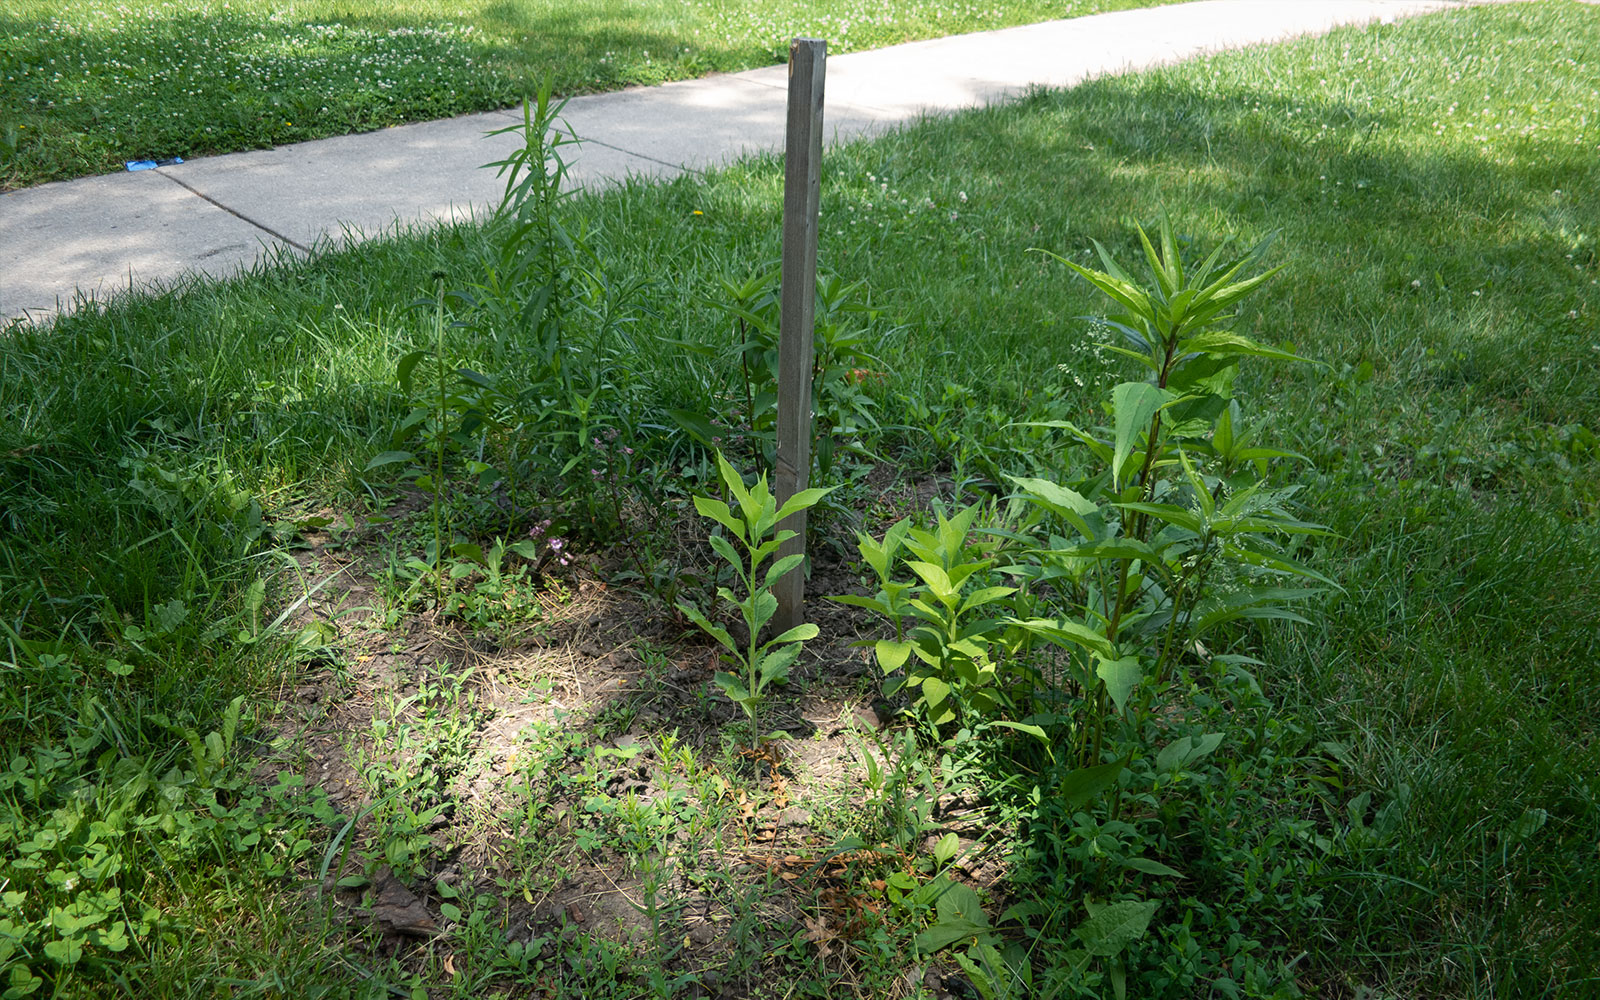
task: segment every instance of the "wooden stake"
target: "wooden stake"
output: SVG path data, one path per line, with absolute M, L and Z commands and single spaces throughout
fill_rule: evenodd
M 807 486 L 811 464 L 813 343 L 826 50 L 826 40 L 797 38 L 791 42 L 789 64 L 781 282 L 777 438 L 774 485 L 780 505 Z M 804 622 L 804 564 L 779 579 L 773 591 L 779 602 L 774 624 L 780 633 Z M 780 556 L 805 551 L 806 511 L 785 518 L 780 527 L 798 533 L 779 549 Z

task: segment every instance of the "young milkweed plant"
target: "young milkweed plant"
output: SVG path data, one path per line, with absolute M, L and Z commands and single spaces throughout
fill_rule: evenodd
M 860 551 L 880 587 L 873 598 L 845 598 L 890 620 L 895 637 L 871 641 L 890 692 L 904 690 L 930 725 L 973 735 L 1009 729 L 1012 752 L 1039 764 L 1023 815 L 1034 853 L 1057 893 L 1069 885 L 1076 919 L 1044 901 L 1008 910 L 1035 942 L 1000 965 L 982 963 L 980 991 L 1004 992 L 1011 976 L 1031 977 L 1025 956 L 1048 945 L 1055 990 L 1098 992 L 1100 982 L 1122 997 L 1130 971 L 1127 960 L 1182 872 L 1152 854 L 1165 854 L 1184 779 L 1225 746 L 1226 717 L 1172 700 L 1174 693 L 1196 690 L 1191 674 L 1260 696 L 1242 652 L 1212 653 L 1241 639 L 1237 623 L 1258 620 L 1306 621 L 1297 609 L 1334 583 L 1295 558 L 1296 539 L 1327 533 L 1294 513 L 1295 486 L 1277 487 L 1267 478 L 1270 462 L 1299 456 L 1261 444 L 1233 387 L 1242 360 L 1306 361 L 1232 330 L 1232 310 L 1282 269 L 1261 267 L 1270 240 L 1228 260 L 1223 246 L 1196 264 L 1184 260 L 1170 224 L 1162 224 L 1155 243 L 1139 229 L 1148 276 L 1137 281 L 1097 242 L 1102 271 L 1050 254 L 1107 296 L 1118 310 L 1103 320 L 1122 340 L 1111 349 L 1136 363 L 1145 377 L 1114 385 L 1104 405 L 1104 427 L 1058 420 L 1021 422 L 1014 427 L 1064 432 L 1079 463 L 1048 476 L 1009 477 L 1017 491 L 1003 504 L 968 508 L 924 531 L 899 523 L 881 539 L 859 536 Z
M 762 642 L 762 632 L 778 610 L 778 601 L 771 589 L 782 576 L 802 565 L 804 554 L 786 554 L 767 564 L 783 543 L 797 534 L 777 526 L 792 514 L 811 508 L 832 489 L 814 488 L 798 491 L 780 507 L 763 473 L 753 487 L 746 487 L 741 476 L 719 452 L 715 453 L 722 483 L 735 503 L 699 496 L 693 498 L 697 511 L 722 526 L 728 535 L 713 534 L 707 539 L 713 550 L 728 564 L 744 593 L 741 597 L 727 587 L 718 587 L 718 596 L 739 612 L 745 631 L 743 644 L 691 603 L 679 603 L 678 609 L 726 650 L 722 658 L 734 670 L 715 672 L 714 681 L 744 711 L 749 721 L 753 749 L 766 738 L 760 729 L 760 710 L 771 687 L 786 681 L 789 668 L 802 650 L 804 642 L 817 636 L 818 626 L 804 622 Z

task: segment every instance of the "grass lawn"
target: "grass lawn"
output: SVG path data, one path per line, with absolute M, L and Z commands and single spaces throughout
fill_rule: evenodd
M 1598 983 L 1600 702 L 1600 255 L 1600 135 L 1593 116 L 1600 7 L 1555 2 L 1475 7 L 1112 79 L 919 126 L 831 153 L 824 171 L 822 269 L 863 286 L 823 311 L 835 324 L 824 414 L 841 444 L 822 480 L 839 488 L 815 515 L 815 593 L 868 593 L 853 534 L 978 504 L 980 525 L 1020 533 L 1009 474 L 1090 485 L 1090 451 L 1048 421 L 1111 425 L 1102 400 L 1140 372 L 1092 322 L 1108 301 L 1034 246 L 1090 266 L 1096 239 L 1127 266 L 1141 258 L 1133 225 L 1167 218 L 1193 251 L 1275 235 L 1264 264 L 1286 268 L 1241 305 L 1231 330 L 1319 363 L 1244 362 L 1232 386 L 1262 442 L 1299 456 L 1272 461 L 1269 482 L 1299 517 L 1329 526 L 1287 551 L 1335 582 L 1294 621 L 1233 622 L 1179 653 L 1175 673 L 1142 672 L 1094 741 L 1117 789 L 1078 808 L 1060 762 L 1087 742 L 1088 687 L 1044 686 L 1026 719 L 973 699 L 943 728 L 848 643 L 893 635 L 885 621 L 821 600 L 809 605 L 820 630 L 763 717 L 791 734 L 766 757 L 741 752 L 744 720 L 711 675 L 714 649 L 671 604 L 712 608 L 715 562 L 689 494 L 716 490 L 711 439 L 751 472 L 761 463 L 760 287 L 736 287 L 776 258 L 782 172 L 773 160 L 566 201 L 553 218 L 594 254 L 547 274 L 538 255 L 499 259 L 490 231 L 460 226 L 113 302 L 0 338 L 0 889 L 0 982 L 62 996 L 823 996 L 1046 995 L 1194 997 L 1586 997 Z M 561 324 L 492 288 L 556 288 Z M 991 533 L 960 550 L 1034 558 Z M 1219 738 L 1173 765 L 1170 736 Z M 499 399 L 521 426 L 478 420 Z M 851 354 L 848 332 L 864 331 L 872 359 Z M 1089 903 L 1126 918 L 1112 934 Z
M 535 0 L 466 4 L 433 0 L 401 5 L 311 0 L 288 5 L 254 0 L 108 3 L 101 0 L 0 0 L 0 189 L 120 169 L 125 160 L 195 156 L 259 148 L 510 106 L 548 76 L 562 95 L 601 91 L 781 63 L 795 34 L 826 37 L 834 53 L 1158 3 L 1165 0 L 996 0 L 990 4 L 912 0 L 885 3 L 718 0 Z

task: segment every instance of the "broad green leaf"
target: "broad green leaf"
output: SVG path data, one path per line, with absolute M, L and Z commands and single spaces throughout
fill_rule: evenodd
M 129 945 L 130 941 L 126 934 L 126 922 L 118 920 L 102 931 L 93 932 L 98 945 L 114 953 L 119 953 L 125 950 Z M 259 833 L 253 836 L 259 837 Z
M 891 673 L 904 666 L 912 651 L 911 643 L 901 641 L 885 640 L 880 640 L 874 645 L 876 657 L 885 674 Z
M 907 562 L 907 566 L 925 582 L 933 594 L 942 601 L 950 601 L 956 597 L 956 588 L 946 571 L 938 565 L 918 560 Z
M 740 475 L 719 451 L 717 457 L 719 471 L 725 486 L 737 502 L 742 517 L 748 528 L 749 538 L 753 540 L 764 536 L 774 514 L 770 494 L 765 475 L 759 476 L 754 486 L 746 488 Z
M 799 491 L 793 496 L 777 511 L 776 519 L 781 522 L 792 514 L 812 507 L 825 496 L 838 487 L 812 488 Z
M 921 954 L 931 954 L 956 943 L 973 940 L 993 933 L 985 926 L 976 924 L 963 918 L 943 919 L 915 937 L 916 947 Z
M 425 350 L 416 350 L 404 355 L 397 363 L 396 370 L 398 383 L 402 393 L 412 394 L 412 379 L 414 370 L 418 363 L 431 352 Z
M 755 547 L 751 554 L 751 559 L 754 564 L 758 565 L 768 557 L 774 553 L 789 539 L 795 536 L 796 532 L 788 530 L 782 530 Z M 752 537 L 759 537 L 773 526 L 770 521 L 764 525 L 759 524 L 753 527 Z
M 1148 874 L 1166 877 L 1184 878 L 1183 874 L 1177 870 L 1155 860 L 1143 857 L 1134 857 L 1123 860 L 1124 867 Z
M 767 569 L 765 579 L 765 586 L 771 587 L 777 580 L 803 563 L 805 557 L 803 553 L 792 553 L 778 559 Z
M 1114 646 L 1102 633 L 1076 622 L 1064 620 L 1059 621 L 1039 618 L 1026 620 L 1013 618 L 1005 620 L 1007 624 L 1018 626 L 1061 647 L 1076 646 L 1107 658 L 1115 658 Z
M 533 541 L 525 539 L 513 542 L 507 546 L 508 550 L 531 561 L 537 560 L 539 556 L 538 546 Z
M 1162 248 L 1162 256 L 1175 287 L 1181 287 L 1185 284 L 1186 278 L 1170 217 L 1163 217 L 1159 231 Z
M 795 626 L 769 641 L 768 645 L 774 645 L 792 642 L 802 642 L 815 638 L 819 633 L 819 628 L 814 623 L 804 623 Z
M 1169 299 L 1174 296 L 1181 284 L 1181 278 L 1172 267 L 1176 254 L 1169 255 L 1165 261 L 1158 255 L 1142 227 L 1136 228 L 1152 276 L 1155 278 L 1163 296 Z
M 1100 512 L 1096 504 L 1071 489 L 1044 479 L 1007 476 L 1010 480 L 1026 493 L 1030 499 L 1064 519 L 1087 538 L 1095 538 L 1098 532 L 1090 526 L 1090 518 L 1098 519 Z
M 1102 907 L 1087 920 L 1074 929 L 1074 933 L 1085 945 L 1090 954 L 1105 958 L 1116 956 L 1125 950 L 1127 946 L 1143 937 L 1159 904 L 1159 900 L 1117 902 Z
M 1242 423 L 1241 411 L 1237 400 L 1231 400 L 1218 418 L 1212 438 L 1212 445 L 1218 454 L 1229 459 L 1235 443 L 1234 423 Z
M 1050 739 L 1047 733 L 1040 727 L 1035 725 L 1004 720 L 996 720 L 991 724 L 1023 732 L 1036 737 L 1042 742 L 1049 744 Z
M 933 848 L 933 855 L 936 865 L 942 866 L 952 860 L 959 849 L 959 837 L 953 832 L 945 835 Z
M 368 462 L 363 471 L 368 472 L 387 465 L 402 463 L 411 463 L 417 458 L 413 452 L 402 450 L 390 450 L 381 452 Z
M 742 566 L 743 559 L 726 537 L 719 534 L 712 534 L 707 537 L 708 544 L 721 558 L 737 569 Z
M 1186 508 L 1171 504 L 1134 502 L 1114 504 L 1119 508 L 1144 513 L 1165 522 L 1185 529 L 1197 535 L 1202 534 L 1205 526 L 1199 516 Z
M 948 698 L 951 691 L 951 686 L 941 679 L 934 677 L 924 678 L 922 685 L 923 699 L 931 709 L 943 705 Z
M 338 634 L 337 630 L 332 624 L 319 620 L 315 620 L 303 627 L 296 635 L 296 646 L 303 651 L 313 652 L 326 648 L 336 639 Z
M 1098 657 L 1096 673 L 1104 683 L 1118 711 L 1124 710 L 1129 696 L 1143 678 L 1143 671 L 1136 656 L 1129 656 L 1116 659 Z
M 742 608 L 745 613 L 746 622 L 750 627 L 752 635 L 759 634 L 760 630 L 776 613 L 778 605 L 777 597 L 768 591 L 757 591 Z
M 744 705 L 751 700 L 751 694 L 745 687 L 741 680 L 732 674 L 724 671 L 719 671 L 714 674 L 714 681 L 732 701 Z
M 57 964 L 67 966 L 74 965 L 83 958 L 83 943 L 81 939 L 74 937 L 68 937 L 46 942 L 43 947 L 45 955 Z
M 935 903 L 936 912 L 941 921 L 946 920 L 963 919 L 979 927 L 988 928 L 989 922 L 978 896 L 974 890 L 964 884 L 944 879 L 948 884 L 939 894 Z
M 458 558 L 466 559 L 480 566 L 487 566 L 487 560 L 481 546 L 470 542 L 461 542 L 451 546 L 451 554 Z
M 1202 293 L 1211 306 L 1214 313 L 1227 308 L 1273 277 L 1282 269 L 1283 264 L 1251 278 L 1218 287 L 1231 276 L 1231 272 L 1225 275 Z
M 1287 458 L 1303 462 L 1310 463 L 1311 459 L 1306 455 L 1296 452 L 1286 450 L 1264 447 L 1250 447 L 1241 449 L 1232 456 L 1236 461 L 1253 461 L 1261 459 Z
M 965 584 L 969 577 L 980 571 L 987 569 L 992 563 L 985 561 L 983 562 L 964 563 L 959 565 L 951 566 L 948 571 L 948 577 L 952 592 L 959 591 Z
M 1542 808 L 1529 808 L 1502 834 L 1507 845 L 1515 845 L 1528 841 L 1547 824 L 1549 816 L 1548 811 Z
M 1112 762 L 1074 770 L 1065 776 L 1056 792 L 1073 813 L 1084 807 L 1098 795 L 1115 785 L 1120 774 L 1127 764 L 1128 757 Z
M 772 650 L 761 657 L 757 665 L 756 674 L 759 688 L 769 683 L 778 683 L 787 680 L 789 667 L 803 649 L 801 643 L 793 643 Z
M 1131 313 L 1147 317 L 1151 311 L 1148 297 L 1115 263 L 1103 248 L 1096 242 L 1108 271 L 1102 272 L 1086 268 L 1048 250 L 1039 250 L 1068 267 Z
M 1178 352 L 1182 354 L 1197 353 L 1215 356 L 1252 356 L 1278 360 L 1311 363 L 1316 364 L 1314 360 L 1263 345 L 1241 335 L 1224 331 L 1207 331 L 1185 339 L 1178 344 Z
M 726 503 L 718 499 L 696 496 L 694 502 L 697 511 L 703 516 L 709 517 L 725 527 L 741 540 L 745 540 L 746 536 L 744 523 L 736 517 Z M 740 560 L 734 559 L 735 565 Z
M 858 547 L 863 558 L 881 580 L 888 580 L 891 561 L 911 523 L 909 518 L 903 518 L 886 531 L 881 543 L 862 532 L 857 532 Z
M 883 601 L 858 595 L 835 595 L 825 598 L 833 602 L 862 608 L 873 611 L 885 616 L 890 614 L 889 608 Z
M 1005 598 L 1017 592 L 1017 587 L 991 587 L 981 588 L 970 593 L 961 604 L 958 613 L 965 614 L 969 611 Z
M 677 607 L 690 621 L 728 650 L 736 655 L 740 653 L 739 648 L 726 629 L 712 623 L 694 606 L 686 603 L 679 603 Z
M 1118 489 L 1123 481 L 1123 465 L 1138 443 L 1139 436 L 1148 430 L 1153 418 L 1163 407 L 1172 403 L 1177 398 L 1160 387 L 1145 382 L 1123 382 L 1113 389 L 1113 405 L 1115 428 L 1114 454 L 1112 464 L 1113 476 Z
M 712 439 L 719 436 L 718 430 L 704 415 L 687 410 L 677 409 L 668 409 L 666 414 L 698 444 L 707 449 L 713 448 Z
M 1197 762 L 1215 751 L 1222 744 L 1223 734 L 1212 733 L 1188 737 L 1183 737 L 1169 744 L 1158 753 L 1156 760 L 1156 768 L 1160 771 L 1169 771 L 1182 768 Z

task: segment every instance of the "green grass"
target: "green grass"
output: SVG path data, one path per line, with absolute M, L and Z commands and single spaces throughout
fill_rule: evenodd
M 779 63 L 795 35 L 826 37 L 834 53 L 1164 2 L 1172 0 L 997 0 L 985 4 L 914 0 L 884 4 L 834 0 L 825 3 L 644 0 L 517 0 L 501 3 L 356 4 L 319 0 L 285 6 L 260 0 L 105 3 L 101 0 L 3 0 L 0 11 L 0 189 L 120 169 L 124 160 L 197 156 L 271 146 L 508 106 L 529 95 L 547 75 L 562 94 L 604 91 Z
M 1593 384 L 1600 353 L 1600 165 L 1589 54 L 1600 47 L 1600 8 L 1559 2 L 1474 8 L 1201 61 L 935 122 L 830 154 L 824 178 L 822 268 L 865 283 L 898 327 L 877 348 L 893 375 L 876 390 L 884 424 L 946 422 L 958 431 L 944 452 L 918 426 L 882 442 L 899 464 L 986 479 L 986 462 L 1027 473 L 1030 452 L 1004 424 L 1052 399 L 1076 420 L 1121 369 L 1089 346 L 1080 317 L 1104 305 L 1029 247 L 1080 256 L 1098 239 L 1126 260 L 1136 251 L 1129 223 L 1167 215 L 1199 244 L 1277 234 L 1274 259 L 1289 267 L 1238 320 L 1241 331 L 1321 360 L 1325 365 L 1246 369 L 1244 390 L 1272 415 L 1272 434 L 1312 460 L 1300 501 L 1339 533 L 1309 557 L 1344 586 L 1308 627 L 1262 630 L 1263 686 L 1310 753 L 1338 763 L 1314 779 L 1291 767 L 1270 806 L 1332 801 L 1335 824 L 1361 791 L 1392 821 L 1385 838 L 1348 852 L 1311 887 L 1321 906 L 1286 917 L 1266 903 L 1227 914 L 1281 951 L 1310 996 L 1579 997 L 1592 994 L 1600 955 L 1596 702 L 1600 699 L 1600 397 Z M 481 233 L 458 227 L 85 309 L 44 329 L 14 328 L 0 348 L 0 620 L 28 643 L 10 642 L 0 741 L 6 758 L 77 740 L 45 797 L 0 799 L 28 824 L 97 782 L 96 760 L 114 746 L 155 773 L 189 750 L 157 716 L 200 733 L 217 728 L 229 697 L 269 687 L 283 660 L 229 638 L 250 618 L 248 584 L 265 568 L 245 493 L 283 533 L 318 508 L 365 509 L 367 464 L 410 405 L 394 386 L 394 362 L 431 329 L 408 305 L 441 267 L 453 287 L 476 279 Z M 608 373 L 642 408 L 725 408 L 738 365 L 658 344 L 726 341 L 724 322 L 702 303 L 720 273 L 746 274 L 775 257 L 782 172 L 762 159 L 660 186 L 634 185 L 572 205 L 600 228 L 609 275 L 646 278 L 650 317 Z M 362 975 L 327 960 L 344 931 L 313 924 L 269 864 L 241 852 L 220 864 L 175 853 L 169 877 L 115 876 L 130 897 L 159 901 L 173 928 L 66 984 L 86 996 L 120 976 L 149 996 L 183 995 L 228 976 L 262 989 L 367 989 Z M 157 841 L 128 839 L 129 872 L 149 866 Z M 286 829 L 316 812 L 298 804 L 275 812 Z M 127 679 L 108 670 L 108 658 L 137 666 Z

